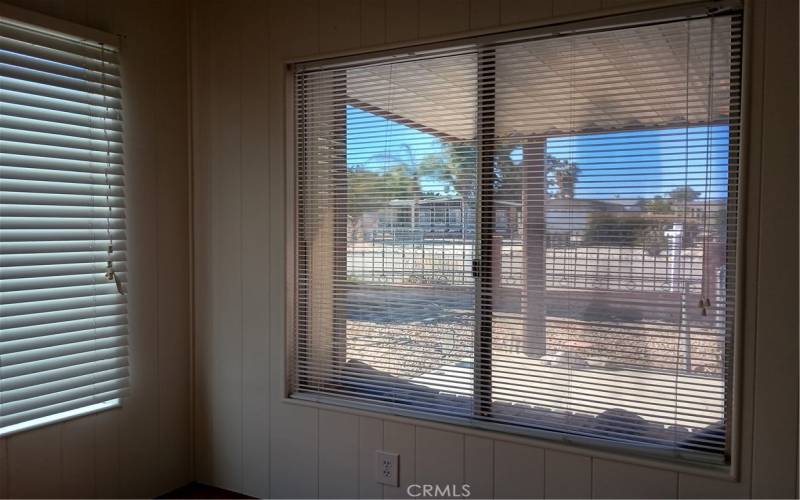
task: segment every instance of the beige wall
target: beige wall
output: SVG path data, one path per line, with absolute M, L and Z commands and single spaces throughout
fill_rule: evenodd
M 401 452 L 401 482 L 471 483 L 474 496 L 705 497 L 796 496 L 797 398 L 797 2 L 793 0 L 753 1 L 747 20 L 750 57 L 746 73 L 750 83 L 748 153 L 745 161 L 748 190 L 742 385 L 741 481 L 732 482 L 597 457 L 589 450 L 557 451 L 534 441 L 519 442 L 426 424 L 283 403 L 285 292 L 285 61 L 290 58 L 319 55 L 544 20 L 570 14 L 581 16 L 642 7 L 632 0 L 527 1 L 523 0 L 281 0 L 275 1 L 195 2 L 192 9 L 192 37 L 196 250 L 196 479 L 257 496 L 394 497 L 403 490 L 375 485 L 372 475 L 373 450 L 383 448 Z
M 0 496 L 148 497 L 181 485 L 191 478 L 259 496 L 397 496 L 401 490 L 380 487 L 372 481 L 372 452 L 384 447 L 400 452 L 402 482 L 470 482 L 474 496 L 796 496 L 797 400 L 797 75 L 797 33 L 797 4 L 791 0 L 755 1 L 747 23 L 750 32 L 748 182 L 743 376 L 741 482 L 729 482 L 601 458 L 585 450 L 558 451 L 535 441 L 513 442 L 500 435 L 476 435 L 468 431 L 282 403 L 285 285 L 285 59 L 545 20 L 573 12 L 579 16 L 641 6 L 629 1 L 421 0 L 313 0 L 194 2 L 190 10 L 184 1 L 6 0 L 11 3 L 126 36 L 123 51 L 129 225 L 131 348 L 133 394 L 120 409 L 0 439 Z M 190 469 L 189 312 L 189 190 L 194 190 L 195 306 L 194 474 Z M 187 77 L 191 67 L 191 137 L 195 176 L 189 185 Z M 187 23 L 191 23 L 191 56 L 187 59 Z
M 189 220 L 187 72 L 187 3 L 183 1 L 4 0 L 15 5 L 99 29 L 125 35 L 121 54 L 123 75 L 126 184 L 128 223 L 129 307 L 132 396 L 124 401 L 122 408 L 18 434 L 0 440 L 0 497 L 151 497 L 185 484 L 191 477 L 189 378 L 190 345 L 189 326 Z

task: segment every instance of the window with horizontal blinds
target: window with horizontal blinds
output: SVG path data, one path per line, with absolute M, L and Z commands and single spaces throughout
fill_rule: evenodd
M 289 352 L 291 397 L 352 405 L 508 431 L 699 461 L 726 462 L 730 457 L 738 218 L 741 19 L 736 11 L 704 15 L 551 36 L 500 38 L 358 62 L 307 64 L 295 68 L 296 170 L 295 264 L 293 273 L 294 317 Z
M 113 405 L 128 387 L 126 287 L 126 247 L 120 75 L 116 49 L 0 18 L 0 435 Z

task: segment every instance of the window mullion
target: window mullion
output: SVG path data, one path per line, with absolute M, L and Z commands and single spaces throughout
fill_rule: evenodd
M 495 277 L 493 271 L 500 268 L 493 265 L 495 258 L 500 257 L 494 255 L 495 217 L 495 158 L 496 154 L 495 133 L 496 126 L 495 105 L 495 75 L 496 65 L 494 49 L 481 49 L 478 53 L 477 78 L 477 121 L 478 171 L 476 216 L 477 254 L 475 265 L 476 313 L 476 332 L 474 348 L 474 416 L 482 418 L 491 418 L 492 404 L 492 314 Z

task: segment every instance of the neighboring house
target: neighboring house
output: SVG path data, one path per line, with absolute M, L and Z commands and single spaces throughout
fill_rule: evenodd
M 366 213 L 358 217 L 351 217 L 350 231 L 351 239 L 358 241 L 370 241 L 376 238 L 405 239 L 473 237 L 475 230 L 475 212 L 473 202 L 463 200 L 459 195 L 422 198 L 418 200 L 408 199 L 392 199 L 385 209 Z M 545 222 L 548 236 L 555 239 L 579 237 L 585 229 L 592 215 L 600 213 L 638 213 L 640 209 L 635 200 L 548 199 L 545 203 Z M 513 238 L 520 237 L 524 223 L 522 205 L 517 201 L 495 200 L 495 230 L 497 234 Z

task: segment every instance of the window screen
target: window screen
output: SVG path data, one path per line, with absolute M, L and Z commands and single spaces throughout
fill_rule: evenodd
M 127 387 L 126 252 L 120 81 L 116 50 L 0 18 L 0 332 L 0 435 L 106 406 L 115 402 Z
M 369 61 L 298 67 L 295 74 L 296 152 L 295 316 L 290 346 L 290 390 L 293 396 L 350 404 L 504 430 L 717 461 L 729 459 L 738 191 L 740 18 L 727 14 L 555 36 L 476 44 Z

